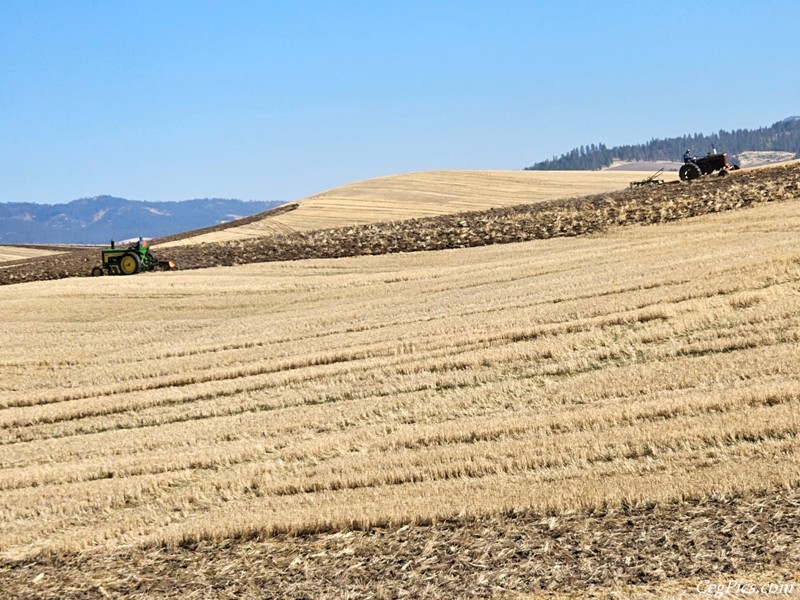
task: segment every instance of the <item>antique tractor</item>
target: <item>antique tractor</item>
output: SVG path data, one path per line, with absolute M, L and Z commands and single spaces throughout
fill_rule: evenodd
M 132 275 L 143 271 L 170 270 L 176 269 L 175 263 L 170 260 L 157 260 L 149 247 L 148 243 L 141 238 L 136 243 L 125 248 L 117 248 L 112 240 L 111 247 L 101 250 L 102 264 L 94 267 L 91 272 L 92 276 L 101 276 L 107 273 L 111 275 Z
M 729 165 L 727 154 L 710 153 L 703 157 L 698 157 L 690 156 L 688 151 L 684 158 L 684 163 L 679 170 L 679 177 L 681 181 L 691 181 L 699 178 L 704 175 L 707 175 L 716 171 L 719 176 L 723 176 L 727 175 L 729 171 L 739 169 L 738 165 Z

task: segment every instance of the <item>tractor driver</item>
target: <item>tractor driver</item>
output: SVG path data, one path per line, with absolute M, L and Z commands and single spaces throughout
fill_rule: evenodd
M 683 156 L 683 161 L 684 163 L 688 163 L 692 162 L 693 158 L 691 153 L 691 149 L 687 149 Z
M 141 261 L 144 262 L 148 249 L 147 247 L 148 245 L 146 241 L 140 236 L 137 242 L 136 247 L 138 253 L 139 253 Z

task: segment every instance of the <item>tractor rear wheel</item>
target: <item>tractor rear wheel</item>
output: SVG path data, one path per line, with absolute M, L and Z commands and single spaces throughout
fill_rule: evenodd
M 700 168 L 697 164 L 693 163 L 686 163 L 681 166 L 679 172 L 679 176 L 680 180 L 685 181 L 690 181 L 698 178 L 702 176 L 702 172 Z
M 118 263 L 120 271 L 123 275 L 129 275 L 139 273 L 141 269 L 141 262 L 138 256 L 131 252 L 127 252 L 121 256 Z

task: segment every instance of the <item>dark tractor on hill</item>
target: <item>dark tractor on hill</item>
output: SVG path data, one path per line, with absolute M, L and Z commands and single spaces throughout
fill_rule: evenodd
M 698 157 L 692 156 L 689 149 L 684 155 L 684 163 L 679 170 L 679 177 L 681 181 L 690 181 L 715 172 L 720 176 L 726 176 L 730 170 L 735 170 L 739 168 L 738 165 L 730 165 L 728 162 L 728 155 L 724 153 L 718 154 L 715 150 L 703 157 Z
M 112 239 L 111 247 L 101 250 L 102 264 L 94 267 L 91 272 L 92 276 L 101 276 L 107 273 L 111 275 L 131 275 L 145 271 L 166 270 L 172 270 L 176 269 L 174 261 L 168 260 L 157 260 L 146 241 L 140 238 L 136 243 L 124 248 L 117 248 Z

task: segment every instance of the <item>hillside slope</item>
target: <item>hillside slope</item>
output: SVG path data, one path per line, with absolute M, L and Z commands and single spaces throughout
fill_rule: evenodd
M 172 258 L 182 270 L 257 262 L 339 257 L 477 246 L 594 233 L 619 225 L 653 224 L 716 212 L 727 211 L 762 203 L 795 199 L 800 189 L 800 163 L 791 163 L 780 167 L 741 171 L 724 178 L 706 177 L 688 184 L 673 183 L 655 187 L 631 189 L 577 198 L 569 198 L 469 212 L 455 212 L 444 215 L 395 221 L 379 221 L 365 225 L 273 234 L 265 234 L 231 241 L 198 243 L 156 248 L 159 256 Z M 0 284 L 88 275 L 98 259 L 96 250 L 28 260 L 0 268 Z M 287 212 L 276 208 L 278 218 L 288 217 L 300 211 L 299 207 Z
M 738 182 L 673 187 L 719 206 L 719 190 L 740 191 L 733 201 L 781 191 L 782 200 L 650 227 L 620 227 L 595 235 L 431 252 L 268 263 L 143 276 L 38 282 L 0 288 L 5 325 L 0 333 L 0 515 L 0 575 L 7 593 L 49 598 L 75 595 L 357 597 L 464 597 L 557 590 L 582 593 L 637 590 L 658 596 L 664 580 L 695 596 L 699 582 L 773 570 L 781 584 L 800 572 L 800 394 L 800 302 L 800 189 Z M 668 205 L 656 203 L 643 207 L 655 214 Z
M 169 246 L 245 239 L 290 232 L 299 232 L 380 222 L 412 219 L 540 202 L 554 199 L 589 195 L 623 189 L 633 180 L 643 178 L 640 173 L 574 172 L 549 173 L 524 171 L 431 171 L 383 177 L 357 182 L 320 193 L 298 202 L 297 209 L 278 216 L 250 222 L 244 226 L 231 228 L 162 245 Z M 664 179 L 676 180 L 677 174 L 667 174 Z

